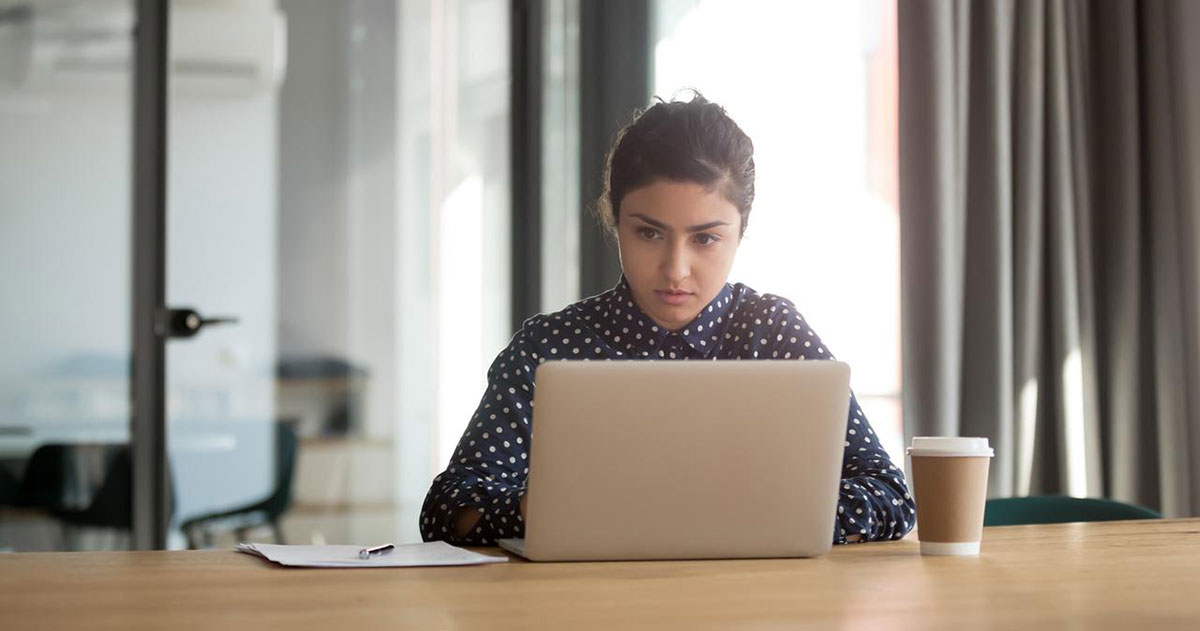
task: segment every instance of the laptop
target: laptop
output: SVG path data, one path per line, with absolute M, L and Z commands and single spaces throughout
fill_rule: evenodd
M 536 373 L 524 539 L 499 539 L 500 547 L 534 561 L 646 560 L 811 557 L 827 553 L 832 545 L 849 403 L 849 365 L 835 361 L 559 361 L 542 363 Z

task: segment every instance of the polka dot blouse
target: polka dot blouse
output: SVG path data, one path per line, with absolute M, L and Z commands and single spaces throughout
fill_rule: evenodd
M 535 366 L 552 359 L 833 359 L 830 352 L 788 299 L 769 294 L 759 294 L 743 284 L 729 285 L 686 327 L 677 333 L 660 328 L 637 307 L 624 278 L 615 288 L 574 304 L 557 313 L 537 315 L 527 320 L 488 370 L 488 387 L 445 471 L 434 478 L 421 512 L 420 529 L 424 540 L 490 546 L 497 538 L 522 537 L 525 531 L 519 505 L 527 481 Z M 855 534 L 860 541 L 899 539 L 915 524 L 914 505 L 903 476 L 884 450 L 852 393 L 844 445 L 842 478 L 834 528 L 834 543 L 844 543 Z M 466 507 L 482 513 L 476 527 L 464 537 L 455 536 L 455 515 Z

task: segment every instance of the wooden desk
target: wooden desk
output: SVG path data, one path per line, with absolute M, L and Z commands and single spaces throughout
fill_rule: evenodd
M 736 628 L 965 629 L 988 628 L 1200 628 L 1200 519 L 987 528 L 981 558 L 921 558 L 916 540 L 837 547 L 828 557 L 807 560 L 538 564 L 519 562 L 481 567 L 371 570 L 281 569 L 256 558 L 227 551 L 0 554 L 0 627 L 7 629 L 310 629 L 449 628 L 464 629 L 683 628 L 706 627 Z

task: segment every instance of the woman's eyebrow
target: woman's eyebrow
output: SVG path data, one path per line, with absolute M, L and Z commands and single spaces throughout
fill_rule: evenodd
M 728 222 L 722 221 L 715 221 L 687 228 L 687 232 L 699 232 L 722 226 L 729 225 Z
M 689 227 L 685 230 L 688 232 L 699 232 L 721 226 L 729 225 L 728 222 L 718 220 L 699 225 Z M 650 218 L 640 213 L 634 213 L 632 216 L 641 220 L 654 227 L 664 230 L 671 230 L 668 226 L 656 220 Z

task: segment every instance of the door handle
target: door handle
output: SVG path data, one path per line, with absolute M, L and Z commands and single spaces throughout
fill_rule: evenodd
M 161 327 L 158 334 L 171 338 L 186 338 L 195 336 L 200 330 L 206 326 L 237 323 L 239 318 L 226 316 L 204 318 L 193 308 L 175 308 L 165 310 L 165 332 Z

